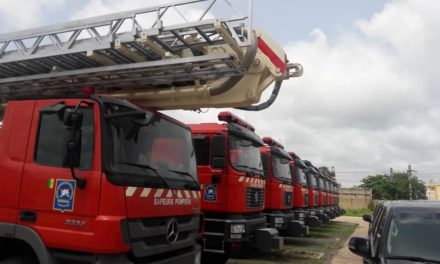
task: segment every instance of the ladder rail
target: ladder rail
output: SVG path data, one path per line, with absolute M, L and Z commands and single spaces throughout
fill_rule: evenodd
M 186 0 L 159 6 L 127 11 L 90 18 L 82 19 L 65 23 L 9 33 L 0 34 L 0 62 L 7 62 L 8 60 L 3 58 L 12 53 L 18 53 L 15 57 L 24 59 L 37 53 L 39 49 L 51 46 L 57 50 L 74 50 L 70 52 L 79 52 L 80 50 L 74 48 L 77 42 L 85 42 L 80 37 L 83 32 L 89 35 L 87 39 L 92 43 L 87 46 L 82 45 L 82 49 L 89 49 L 93 50 L 109 48 L 109 43 L 118 38 L 122 39 L 133 40 L 142 32 L 146 32 L 150 33 L 152 29 L 163 28 L 162 22 L 158 23 L 172 6 L 185 21 L 187 20 L 183 14 L 176 9 L 176 7 L 212 1 L 197 21 L 186 21 L 187 27 L 194 27 L 197 23 L 201 25 L 207 24 L 209 19 L 203 19 L 212 7 L 218 0 Z M 155 22 L 150 26 L 138 16 L 145 14 L 152 14 L 156 16 Z M 222 21 L 229 22 L 246 21 L 248 16 L 234 17 L 221 19 Z M 122 33 L 118 32 L 126 21 L 130 24 L 128 29 Z M 108 27 L 108 32 L 100 34 L 99 29 L 104 27 Z M 69 35 L 67 40 L 59 37 L 63 34 Z M 13 55 L 11 60 L 17 60 Z M 24 45 L 28 41 L 31 45 Z M 176 28 L 181 30 L 182 26 Z

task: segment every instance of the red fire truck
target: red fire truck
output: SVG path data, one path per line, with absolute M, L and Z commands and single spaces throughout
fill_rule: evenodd
M 224 123 L 213 123 L 191 124 L 197 159 L 199 176 L 202 187 L 202 210 L 204 214 L 204 225 L 202 245 L 203 249 L 203 257 L 212 260 L 226 259 L 232 255 L 239 255 L 251 247 L 266 252 L 281 249 L 283 242 L 276 229 L 266 227 L 266 219 L 262 212 L 264 207 L 265 191 L 265 179 L 259 149 L 264 143 L 255 133 L 251 125 L 229 112 L 221 112 L 218 116 L 219 121 L 224 121 Z
M 281 144 L 269 137 L 264 137 L 263 140 L 266 145 L 260 148 L 266 180 L 265 208 L 264 212 L 267 217 L 267 222 L 269 226 L 277 229 L 285 236 L 304 236 L 308 234 L 308 228 L 303 221 L 295 219 L 295 214 L 293 208 L 294 194 L 294 190 L 290 167 L 292 160 L 291 156 L 286 152 Z
M 200 228 L 200 193 L 191 133 L 187 126 L 154 109 L 198 109 L 202 107 L 239 107 L 250 110 L 261 110 L 272 104 L 283 80 L 301 75 L 303 69 L 297 64 L 288 64 L 283 50 L 264 32 L 250 29 L 249 15 L 212 19 L 216 2 L 203 0 L 188 0 L 54 25 L 46 27 L 9 33 L 0 35 L 0 163 L 0 262 L 31 263 L 199 263 L 200 249 L 195 240 Z M 188 10 L 194 3 L 203 16 L 196 18 L 184 18 L 182 23 L 164 21 L 181 8 Z M 262 105 L 252 105 L 260 100 L 262 92 L 275 81 L 276 85 L 270 100 Z M 236 225 L 230 230 L 240 235 L 243 225 Z M 266 243 L 265 236 L 261 235 L 255 243 Z M 250 176 L 254 185 L 257 176 Z
M 331 203 L 332 209 L 336 216 L 340 216 L 344 214 L 344 212 L 339 206 L 339 199 L 338 188 L 338 184 L 335 179 L 330 179 L 330 183 L 331 195 Z
M 320 207 L 324 214 L 328 215 L 327 216 L 330 220 L 335 218 L 336 216 L 332 209 L 330 201 L 330 195 L 329 180 L 327 175 L 326 175 L 321 171 L 319 171 L 319 179 L 318 181 L 321 188 L 320 189 L 320 196 L 322 196 L 322 203 Z
M 295 219 L 304 222 L 307 226 L 312 227 L 320 227 L 322 224 L 316 215 L 311 215 L 309 211 L 309 195 L 307 179 L 306 173 L 308 169 L 308 167 L 302 159 L 293 152 L 289 152 L 289 155 L 293 158 L 293 163 L 291 163 L 291 170 L 294 187 L 294 197 L 293 208 L 295 215 Z

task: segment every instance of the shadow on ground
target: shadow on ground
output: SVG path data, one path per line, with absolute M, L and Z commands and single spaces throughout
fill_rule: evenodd
M 245 264 L 256 263 L 260 264 L 277 263 L 317 264 L 324 262 L 341 248 L 343 247 L 344 243 L 350 236 L 358 225 L 356 224 L 334 221 L 322 228 L 316 229 L 312 229 L 308 237 L 302 238 L 285 238 L 285 245 L 284 250 L 270 254 L 253 253 L 245 259 L 230 259 L 227 264 Z

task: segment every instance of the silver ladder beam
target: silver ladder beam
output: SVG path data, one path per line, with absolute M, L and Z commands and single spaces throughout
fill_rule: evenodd
M 227 77 L 240 76 L 247 70 L 242 67 L 247 47 L 251 46 L 251 39 L 248 35 L 251 15 L 241 15 L 229 0 L 186 0 L 153 7 L 74 21 L 46 27 L 9 33 L 0 35 L 0 97 L 4 100 L 14 95 L 39 94 L 73 91 L 78 91 L 78 87 L 89 85 L 106 89 L 142 87 L 152 89 L 158 86 L 178 87 L 189 82 L 198 84 Z M 218 2 L 223 2 L 224 6 L 230 7 L 234 16 L 230 18 L 211 18 L 213 9 Z M 194 20 L 183 14 L 189 8 L 197 8 L 201 16 Z M 209 47 L 227 45 L 227 51 L 208 53 Z M 185 22 L 165 25 L 164 19 L 177 17 Z

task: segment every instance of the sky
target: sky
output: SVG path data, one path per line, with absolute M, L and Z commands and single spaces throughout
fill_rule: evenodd
M 302 77 L 285 82 L 277 100 L 269 109 L 258 112 L 233 111 L 254 125 L 259 136 L 271 136 L 284 144 L 285 148 L 295 152 L 319 166 L 335 167 L 338 180 L 347 187 L 359 184 L 361 179 L 368 175 L 388 173 L 390 166 L 396 171 L 405 171 L 409 163 L 423 181 L 440 180 L 440 103 L 439 75 L 440 63 L 440 15 L 440 0 L 351 1 L 341 0 L 254 0 L 254 25 L 266 29 L 284 48 L 291 62 L 300 62 L 306 71 Z M 0 0 L 0 33 L 52 24 L 75 19 L 156 4 L 160 0 L 78 0 L 74 1 L 62 0 Z M 218 109 L 206 109 L 206 114 L 187 111 L 166 111 L 171 115 L 187 123 L 213 122 L 217 120 Z

